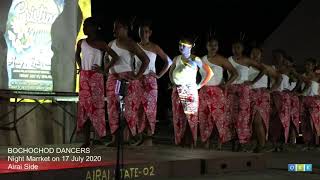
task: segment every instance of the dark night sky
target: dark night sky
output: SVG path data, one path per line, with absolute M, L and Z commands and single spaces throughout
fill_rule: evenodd
M 281 2 L 273 0 L 267 1 L 230 0 L 210 1 L 211 2 L 198 0 L 191 3 L 191 1 L 174 1 L 175 5 L 168 3 L 168 1 L 139 1 L 141 3 L 136 3 L 137 1 L 120 1 L 116 3 L 111 3 L 106 0 L 92 0 L 92 10 L 93 16 L 97 17 L 100 21 L 103 29 L 103 37 L 108 41 L 112 40 L 112 28 L 114 18 L 120 15 L 137 16 L 137 19 L 147 17 L 153 21 L 153 33 L 152 40 L 158 44 L 172 57 L 178 54 L 177 43 L 179 38 L 179 34 L 191 32 L 200 36 L 195 49 L 195 53 L 200 56 L 204 55 L 205 51 L 205 39 L 210 26 L 215 29 L 217 37 L 220 41 L 220 53 L 226 56 L 230 55 L 231 51 L 231 42 L 240 37 L 240 32 L 246 32 L 247 42 L 254 40 L 261 42 L 266 39 L 285 18 L 292 9 L 296 7 L 300 0 L 281 1 Z M 137 35 L 136 30 L 132 33 Z M 125 3 L 126 7 L 122 8 Z
M 164 1 L 157 1 L 150 0 L 144 3 L 134 4 L 138 0 L 127 1 L 119 1 L 117 4 L 113 3 L 111 5 L 109 0 L 92 0 L 92 13 L 94 17 L 98 18 L 101 24 L 103 37 L 107 42 L 113 39 L 112 35 L 113 21 L 118 15 L 128 15 L 134 17 L 151 19 L 153 23 L 153 30 L 152 41 L 157 43 L 172 58 L 178 54 L 178 42 L 180 33 L 193 33 L 199 35 L 199 39 L 196 43 L 195 54 L 202 57 L 206 52 L 205 45 L 206 37 L 210 26 L 216 30 L 216 34 L 219 41 L 219 50 L 222 55 L 227 56 L 231 56 L 231 43 L 235 40 L 239 40 L 240 32 L 246 32 L 247 42 L 254 40 L 262 42 L 276 29 L 286 17 L 296 6 L 301 0 L 280 1 L 271 0 L 263 2 L 259 0 L 252 2 L 245 0 L 229 0 L 219 1 L 215 0 L 210 2 L 197 0 L 190 4 L 190 0 L 180 1 L 171 0 L 171 3 Z M 158 107 L 163 107 L 157 110 L 159 110 L 158 116 L 165 116 L 164 106 L 170 108 L 170 91 L 167 90 L 169 81 L 168 72 L 164 77 L 158 80 L 159 92 Z M 157 71 L 162 66 L 161 61 L 157 61 Z M 127 8 L 122 8 L 124 4 Z M 137 35 L 136 30 L 133 34 Z M 174 1 L 175 5 L 171 4 Z M 161 119 L 166 117 L 159 117 Z

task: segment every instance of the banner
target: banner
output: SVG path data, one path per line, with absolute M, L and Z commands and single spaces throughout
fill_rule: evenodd
M 18 90 L 43 91 L 53 91 L 53 83 L 51 69 L 51 59 L 53 55 L 53 52 L 51 48 L 52 41 L 51 36 L 51 28 L 57 17 L 62 13 L 64 6 L 64 0 L 13 0 L 9 12 L 6 27 L 5 38 L 7 46 L 7 61 L 8 83 L 9 89 Z

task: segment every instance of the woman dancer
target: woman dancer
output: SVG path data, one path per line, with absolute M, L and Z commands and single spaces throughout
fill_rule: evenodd
M 226 142 L 231 139 L 231 134 L 229 121 L 226 120 L 226 99 L 224 91 L 238 76 L 238 72 L 229 62 L 226 58 L 218 54 L 218 42 L 215 38 L 210 38 L 207 43 L 207 48 L 208 54 L 201 59 L 204 64 L 208 64 L 213 71 L 214 75 L 207 84 L 200 89 L 199 94 L 199 125 L 200 129 L 201 141 L 205 144 L 208 149 L 210 145 L 209 140 L 215 126 L 218 131 L 219 138 L 218 149 L 221 149 L 221 144 Z M 231 75 L 229 79 L 225 82 L 223 82 L 223 71 L 224 69 L 229 71 Z M 206 75 L 204 71 L 200 71 L 202 76 Z
M 320 103 L 319 88 L 320 90 L 319 83 L 320 78 L 315 72 L 315 60 L 313 59 L 307 59 L 306 61 L 305 68 L 306 72 L 303 77 L 304 83 L 301 111 L 302 115 L 301 122 L 301 128 L 304 139 L 305 142 L 307 146 L 306 149 L 310 149 L 311 145 L 314 143 L 319 146 L 320 126 Z
M 98 67 L 96 66 L 101 66 L 102 62 L 102 51 L 106 51 L 112 57 L 113 61 L 117 61 L 119 57 L 107 44 L 103 42 L 98 40 L 97 35 L 98 26 L 94 18 L 90 17 L 84 21 L 84 33 L 88 38 L 80 40 L 77 44 L 76 55 L 75 54 L 77 63 L 80 68 L 80 86 L 79 97 L 78 116 L 77 126 L 78 130 L 84 128 L 85 134 L 85 142 L 81 147 L 88 147 L 90 144 L 90 120 L 95 129 L 100 137 L 104 137 L 106 134 L 105 113 L 104 106 L 104 85 L 103 75 L 94 70 Z M 83 54 L 81 59 L 80 54 Z
M 134 81 L 133 86 L 135 90 L 135 96 L 133 96 L 132 106 L 129 107 L 132 112 L 130 118 L 137 119 L 138 133 L 142 133 L 145 129 L 147 135 L 143 141 L 144 145 L 151 146 L 152 144 L 152 135 L 154 134 L 156 122 L 157 104 L 157 98 L 158 92 L 157 83 L 157 79 L 161 78 L 169 69 L 172 61 L 168 55 L 156 44 L 150 41 L 150 37 L 152 34 L 151 23 L 146 21 L 140 25 L 139 30 L 139 36 L 141 40 L 139 45 L 144 51 L 150 60 L 149 65 L 143 74 L 143 76 L 140 81 Z M 164 61 L 164 65 L 161 71 L 156 75 L 156 59 L 158 54 L 163 61 Z M 136 57 L 135 62 L 135 67 L 140 70 L 141 64 L 140 59 Z
M 270 111 L 270 91 L 277 89 L 281 82 L 281 77 L 272 67 L 261 62 L 262 56 L 262 49 L 257 47 L 256 47 L 251 50 L 250 58 L 254 61 L 261 64 L 265 69 L 265 75 L 262 76 L 260 80 L 259 80 L 251 86 L 250 96 L 251 98 L 251 115 L 253 126 L 253 131 L 256 136 L 257 141 L 257 145 L 254 149 L 253 152 L 257 153 L 261 151 L 264 147 L 268 136 L 269 127 Z M 260 72 L 254 68 L 250 67 L 249 74 L 249 79 L 252 80 L 257 77 Z M 270 90 L 266 88 L 268 88 L 268 75 L 272 82 L 272 86 Z
M 243 55 L 244 46 L 240 41 L 233 43 L 232 48 L 233 56 L 229 57 L 228 60 L 233 66 L 237 71 L 239 75 L 238 77 L 227 90 L 227 109 L 228 119 L 232 124 L 234 138 L 232 150 L 235 151 L 239 151 L 242 149 L 241 144 L 245 144 L 248 143 L 251 137 L 250 111 L 250 86 L 256 82 L 262 77 L 264 69 L 262 65 L 256 62 L 251 60 L 247 57 Z M 249 81 L 249 67 L 253 67 L 261 72 L 253 81 Z
M 284 143 L 288 143 L 289 136 L 291 117 L 291 98 L 289 88 L 290 85 L 289 80 L 289 76 L 292 70 L 289 66 L 289 61 L 285 59 L 286 55 L 283 51 L 273 51 L 273 56 L 275 61 L 279 63 L 277 65 L 275 68 L 282 77 L 281 83 L 278 89 L 272 93 L 272 111 L 270 125 L 270 138 L 273 144 L 275 152 L 284 150 Z
M 199 103 L 198 94 L 198 90 L 208 82 L 212 76 L 212 72 L 209 66 L 201 62 L 201 59 L 191 53 L 192 47 L 194 46 L 194 42 L 188 38 L 181 38 L 179 45 L 179 51 L 182 54 L 174 58 L 169 74 L 172 85 L 173 83 L 172 99 L 173 117 L 173 121 L 175 137 L 175 144 L 181 144 L 183 140 L 184 142 L 182 143 L 187 144 L 191 143 L 191 147 L 196 146 L 197 137 L 198 115 L 198 107 Z M 196 79 L 198 68 L 202 69 L 206 72 L 206 76 L 202 77 L 202 81 L 197 85 Z
M 287 56 L 286 61 L 287 61 L 288 69 L 290 69 L 289 78 L 289 83 L 288 92 L 289 90 L 291 104 L 290 109 L 290 119 L 289 138 L 289 143 L 293 145 L 296 144 L 296 137 L 298 136 L 300 129 L 300 102 L 298 94 L 300 92 L 298 92 L 301 86 L 301 81 L 299 77 L 300 75 L 296 71 L 294 62 L 292 58 Z
M 131 118 L 133 112 L 129 110 L 135 95 L 133 85 L 135 80 L 141 80 L 143 74 L 147 68 L 150 61 L 148 57 L 144 52 L 128 35 L 130 23 L 127 19 L 122 17 L 115 20 L 114 25 L 114 35 L 116 39 L 110 42 L 109 45 L 120 57 L 118 61 L 112 61 L 107 65 L 110 66 L 109 74 L 106 86 L 107 104 L 109 124 L 113 137 L 111 143 L 108 145 L 114 145 L 115 141 L 115 134 L 118 129 L 119 125 L 119 101 L 118 90 L 121 85 L 119 80 L 125 80 L 129 81 L 129 83 L 126 94 L 125 99 L 125 116 L 128 128 L 132 136 L 136 136 L 136 128 L 137 124 L 136 119 Z M 142 63 L 139 70 L 135 75 L 133 65 L 134 60 L 133 59 L 135 55 L 140 59 Z M 129 140 L 129 134 L 126 134 L 125 135 L 125 140 Z M 127 133 L 127 129 L 124 131 Z

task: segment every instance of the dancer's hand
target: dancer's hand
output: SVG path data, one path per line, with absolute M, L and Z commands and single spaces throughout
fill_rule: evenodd
M 202 88 L 204 85 L 200 84 L 198 84 L 197 87 L 198 90 Z
M 140 76 L 137 75 L 132 76 L 133 79 L 131 80 L 139 80 L 143 78 L 143 75 L 138 75 Z
M 133 74 L 126 74 L 123 76 L 123 80 L 124 79 L 128 81 L 130 81 L 137 80 L 137 76 Z
M 155 78 L 157 79 L 161 78 L 154 72 L 150 72 L 149 74 Z

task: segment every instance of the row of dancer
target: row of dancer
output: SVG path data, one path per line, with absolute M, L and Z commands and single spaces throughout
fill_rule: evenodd
M 207 44 L 208 54 L 198 61 L 214 72 L 214 75 L 207 80 L 204 78 L 204 85 L 199 86 L 199 94 L 196 88 L 193 95 L 189 89 L 191 82 L 185 79 L 192 79 L 193 84 L 196 84 L 195 78 L 189 76 L 193 73 L 188 72 L 188 67 L 193 61 L 184 62 L 184 58 L 189 56 L 184 54 L 175 58 L 170 73 L 171 80 L 174 85 L 172 96 L 173 110 L 173 120 L 175 132 L 175 140 L 176 144 L 189 144 L 195 147 L 197 140 L 198 126 L 202 142 L 209 146 L 210 138 L 215 127 L 219 135 L 219 147 L 224 143 L 233 140 L 234 150 L 240 150 L 241 144 L 250 143 L 253 128 L 260 131 L 255 133 L 259 136 L 259 144 L 263 144 L 263 135 L 266 125 L 268 117 L 264 117 L 270 112 L 260 112 L 268 110 L 267 103 L 263 102 L 251 109 L 252 103 L 268 100 L 264 97 L 270 91 L 276 90 L 280 83 L 281 79 L 276 70 L 269 66 L 260 62 L 261 51 L 257 48 L 252 51 L 252 59 L 243 55 L 244 46 L 241 42 L 235 42 L 232 47 L 233 55 L 227 59 L 218 54 L 218 41 L 211 37 Z M 225 69 L 229 74 L 228 79 L 224 81 L 223 74 Z M 183 42 L 189 46 L 188 51 L 190 54 L 193 42 Z M 268 75 L 272 80 L 272 86 L 268 91 Z M 207 73 L 204 68 L 199 70 L 203 77 L 206 77 Z M 185 72 L 184 76 L 179 78 L 180 69 Z M 193 74 L 194 76 L 197 70 L 195 67 Z M 188 111 L 193 105 L 192 112 Z M 256 126 L 252 128 L 253 121 Z
M 263 147 L 268 136 L 273 137 L 275 146 L 279 139 L 276 134 L 282 135 L 287 138 L 288 130 L 288 122 L 298 116 L 291 112 L 294 108 L 288 109 L 282 98 L 287 97 L 284 93 L 288 89 L 284 71 L 290 69 L 290 74 L 297 78 L 301 82 L 305 82 L 305 90 L 316 85 L 310 85 L 310 78 L 300 76 L 290 68 L 286 67 L 289 63 L 282 60 L 275 66 L 264 64 L 260 62 L 262 51 L 258 48 L 252 49 L 250 58 L 243 56 L 243 46 L 241 42 L 234 43 L 232 49 L 234 55 L 227 59 L 217 53 L 218 49 L 218 40 L 210 39 L 207 44 L 208 55 L 201 59 L 191 54 L 194 41 L 183 37 L 179 43 L 179 50 L 181 55 L 174 58 L 169 74 L 173 87 L 172 98 L 173 120 L 176 144 L 189 144 L 193 146 L 197 143 L 198 126 L 202 142 L 208 144 L 215 126 L 218 131 L 220 144 L 233 140 L 234 150 L 241 150 L 241 144 L 249 143 L 253 133 L 258 137 L 256 152 Z M 125 116 L 128 127 L 127 131 L 132 137 L 146 130 L 148 135 L 145 141 L 146 144 L 152 144 L 151 138 L 154 133 L 156 116 L 157 94 L 156 78 L 160 78 L 168 69 L 172 60 L 155 44 L 149 41 L 152 32 L 150 25 L 145 24 L 140 26 L 139 33 L 141 42 L 137 44 L 128 37 L 129 23 L 122 19 L 116 20 L 114 24 L 115 40 L 108 44 L 95 39 L 97 27 L 93 19 L 87 19 L 85 25 L 85 32 L 89 37 L 85 40 L 79 41 L 77 53 L 78 61 L 82 68 L 80 75 L 80 95 L 78 125 L 78 129 L 85 127 L 86 132 L 90 132 L 88 120 L 90 119 L 101 138 L 106 135 L 103 99 L 103 88 L 102 75 L 96 72 L 99 68 L 93 64 L 101 64 L 101 51 L 106 51 L 111 57 L 111 61 L 107 63 L 105 70 L 109 72 L 106 89 L 108 116 L 111 133 L 115 134 L 119 126 L 119 110 L 117 94 L 117 85 L 119 79 L 125 79 L 130 81 L 126 98 Z M 158 76 L 155 72 L 155 61 L 157 54 L 166 64 Z M 316 116 L 316 106 L 307 107 L 310 116 Z M 195 78 L 199 69 L 202 76 L 202 80 L 198 85 Z M 228 71 L 229 75 L 227 80 L 223 79 L 223 70 Z M 80 52 L 82 48 L 82 54 L 89 54 L 80 60 Z M 136 57 L 136 69 L 132 66 L 134 57 Z M 270 115 L 277 123 L 269 123 Z M 302 98 L 311 100 L 316 103 L 318 98 Z M 275 52 L 275 59 L 280 58 L 279 52 Z M 89 146 L 89 139 L 87 135 L 85 146 Z M 270 132 L 268 126 L 276 126 L 277 128 L 272 127 Z M 313 122 L 317 122 L 317 118 L 313 118 Z M 267 85 L 270 78 L 271 86 Z M 296 105 L 293 99 L 291 105 Z M 292 118 L 287 118 L 288 112 Z M 319 126 L 314 123 L 312 127 Z M 90 52 L 83 52 L 89 49 Z
M 218 148 L 221 149 L 221 144 L 232 141 L 232 149 L 239 152 L 245 144 L 251 143 L 254 138 L 257 142 L 253 152 L 260 152 L 265 146 L 266 142 L 269 138 L 274 147 L 273 151 L 282 151 L 286 143 L 295 143 L 298 135 L 302 133 L 304 142 L 309 146 L 313 144 L 319 145 L 320 126 L 319 65 L 315 59 L 310 58 L 305 61 L 305 74 L 297 73 L 292 59 L 283 50 L 273 50 L 273 56 L 274 64 L 262 63 L 262 49 L 258 47 L 251 48 L 250 58 L 243 54 L 244 46 L 240 41 L 233 43 L 232 48 L 233 55 L 227 59 L 218 54 L 218 41 L 211 37 L 207 43 L 208 54 L 197 62 L 208 65 L 215 75 L 208 81 L 204 80 L 204 87 L 201 83 L 199 93 L 194 89 L 190 90 L 190 84 L 195 85 L 195 68 L 193 74 L 190 68 L 194 61 L 186 61 L 185 59 L 191 51 L 193 45 L 191 41 L 181 43 L 180 48 L 181 56 L 176 57 L 170 71 L 170 77 L 174 87 L 172 95 L 173 111 L 173 120 L 175 132 L 175 144 L 190 144 L 195 147 L 199 128 L 201 140 L 206 146 L 210 146 L 210 138 L 213 134 L 214 127 L 217 131 L 219 138 Z M 185 55 L 181 48 L 186 43 L 190 50 Z M 226 80 L 222 77 L 225 69 L 229 75 Z M 206 72 L 200 69 L 201 74 L 205 77 Z
M 209 139 L 215 126 L 219 135 L 219 147 L 223 143 L 232 140 L 233 150 L 237 151 L 241 150 L 242 145 L 250 143 L 253 138 L 257 138 L 257 145 L 253 151 L 258 152 L 265 146 L 266 139 L 270 138 L 276 152 L 284 149 L 284 144 L 289 142 L 294 143 L 298 134 L 302 132 L 304 141 L 308 146 L 319 143 L 320 127 L 320 112 L 319 83 L 320 77 L 317 73 L 319 67 L 314 59 L 307 59 L 305 66 L 305 73 L 302 75 L 296 72 L 292 59 L 281 50 L 274 50 L 273 55 L 276 65 L 261 63 L 262 49 L 256 47 L 251 50 L 250 58 L 243 55 L 244 45 L 240 42 L 234 43 L 232 47 L 233 55 L 227 59 L 217 54 L 218 46 L 218 40 L 212 39 L 207 43 L 208 55 L 202 58 L 202 62 L 208 64 L 215 73 L 208 83 L 199 92 L 199 97 L 198 120 L 201 138 L 202 142 L 209 143 Z M 230 77 L 227 81 L 223 82 L 223 68 L 229 72 Z M 193 134 L 197 134 L 196 128 Z M 176 136 L 176 142 L 180 138 Z M 196 143 L 196 137 L 192 141 Z
M 178 145 L 182 140 L 194 146 L 197 142 L 198 126 L 202 142 L 209 146 L 210 138 L 215 127 L 219 137 L 219 143 L 218 148 L 221 148 L 221 144 L 232 141 L 232 149 L 235 151 L 241 151 L 243 145 L 251 142 L 254 137 L 257 141 L 257 145 L 252 151 L 259 152 L 263 149 L 269 137 L 274 146 L 274 151 L 282 151 L 286 143 L 290 142 L 294 144 L 298 135 L 302 133 L 304 141 L 309 147 L 313 144 L 319 144 L 320 127 L 319 66 L 315 60 L 311 58 L 305 61 L 305 73 L 301 74 L 297 73 L 292 60 L 283 50 L 273 50 L 273 57 L 275 64 L 270 64 L 262 63 L 262 48 L 255 47 L 251 50 L 250 57 L 246 57 L 243 53 L 244 45 L 240 42 L 233 43 L 232 48 L 233 55 L 227 59 L 218 54 L 218 41 L 213 38 L 208 41 L 207 46 L 208 54 L 202 58 L 202 62 L 210 66 L 214 73 L 213 77 L 199 90 L 199 99 L 197 93 L 186 95 L 188 92 L 178 89 L 184 86 L 188 86 L 187 81 L 177 81 L 173 78 L 170 80 L 176 85 L 172 95 L 173 111 L 173 119 L 175 131 L 175 140 Z M 175 58 L 170 76 L 177 77 L 174 72 L 184 66 L 181 60 Z M 189 112 L 184 109 L 185 117 L 181 108 L 193 104 L 194 110 L 191 116 Z M 226 81 L 223 77 L 223 70 L 228 71 L 229 77 Z M 191 134 L 183 134 L 186 128 L 191 130 Z M 188 98 L 182 99 L 180 93 L 183 93 Z M 190 48 L 193 42 L 189 42 Z M 181 107 L 177 110 L 175 107 Z M 189 142 L 185 141 L 189 138 Z
M 130 27 L 130 22 L 124 18 L 119 18 L 114 21 L 114 35 L 116 39 L 107 44 L 97 38 L 98 25 L 95 19 L 91 17 L 85 20 L 84 25 L 84 32 L 87 38 L 80 40 L 77 44 L 76 57 L 77 63 L 80 68 L 80 80 L 79 101 L 77 123 L 78 132 L 83 129 L 85 133 L 85 142 L 82 147 L 86 147 L 90 145 L 90 129 L 91 123 L 100 138 L 106 136 L 106 124 L 104 96 L 104 89 L 107 99 L 107 111 L 110 130 L 112 137 L 112 141 L 109 145 L 115 145 L 116 139 L 116 134 L 119 129 L 119 113 L 120 109 L 119 102 L 119 94 L 120 80 L 125 80 L 129 82 L 125 98 L 125 111 L 124 115 L 126 120 L 125 141 L 131 137 L 146 131 L 147 133 L 145 144 L 152 143 L 151 138 L 155 131 L 158 89 L 157 84 L 157 79 L 161 78 L 168 70 L 172 62 L 168 55 L 156 44 L 148 40 L 152 33 L 151 26 L 147 23 L 140 26 L 139 33 L 142 42 L 137 43 L 128 36 L 128 32 Z M 155 62 L 158 55 L 164 62 L 164 66 L 162 70 L 156 74 Z M 104 69 L 101 69 L 104 51 L 110 57 L 106 60 Z M 104 88 L 103 76 L 106 72 L 108 79 Z

